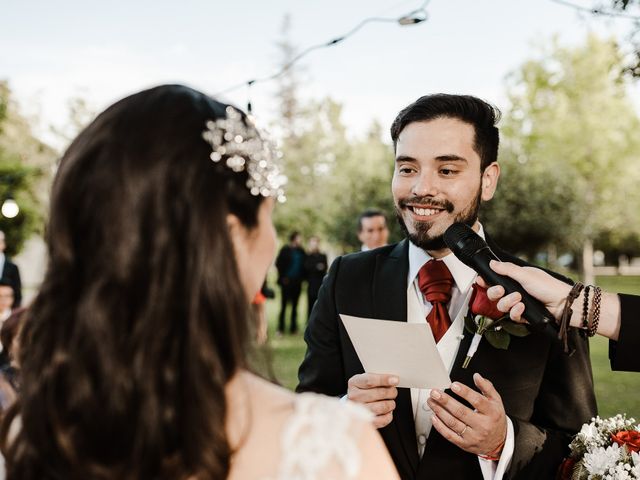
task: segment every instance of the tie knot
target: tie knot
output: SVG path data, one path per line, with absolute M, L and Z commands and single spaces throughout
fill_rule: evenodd
M 429 303 L 440 303 L 444 304 L 448 303 L 451 297 L 451 291 L 454 281 L 449 269 L 443 261 L 430 260 L 426 264 L 422 266 L 418 273 L 418 278 L 419 288 Z

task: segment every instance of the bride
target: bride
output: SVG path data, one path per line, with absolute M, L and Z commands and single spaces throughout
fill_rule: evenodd
M 8 479 L 301 479 L 398 478 L 392 463 L 367 414 L 359 407 L 309 393 L 297 396 L 248 372 L 247 363 L 250 335 L 250 301 L 261 286 L 275 251 L 275 234 L 271 219 L 275 198 L 281 195 L 281 177 L 266 145 L 242 113 L 187 87 L 171 85 L 150 89 L 121 100 L 99 115 L 73 142 L 61 160 L 53 187 L 47 237 L 49 260 L 46 276 L 26 322 L 20 351 L 23 389 L 20 398 L 3 420 L 2 443 Z

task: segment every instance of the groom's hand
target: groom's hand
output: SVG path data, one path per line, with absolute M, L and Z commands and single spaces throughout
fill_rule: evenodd
M 398 393 L 396 386 L 398 383 L 398 377 L 387 374 L 382 374 L 362 373 L 349 378 L 347 395 L 348 399 L 364 405 L 375 415 L 374 424 L 375 428 L 381 428 L 389 424 L 393 418 L 393 411 L 396 405 L 395 400 Z
M 491 383 L 477 373 L 474 376 L 474 382 L 482 394 L 458 382 L 454 382 L 451 388 L 455 393 L 469 402 L 475 410 L 467 407 L 440 390 L 432 390 L 428 403 L 434 413 L 433 420 L 433 425 L 442 436 L 465 451 L 479 455 L 495 454 L 499 455 L 507 434 L 507 422 L 503 404 L 500 396 Z

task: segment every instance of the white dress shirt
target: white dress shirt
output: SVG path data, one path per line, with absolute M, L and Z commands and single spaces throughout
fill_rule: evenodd
M 464 264 L 454 254 L 449 254 L 442 259 L 453 276 L 454 283 L 448 309 L 452 324 L 437 344 L 437 348 L 446 368 L 451 372 L 461 341 L 464 336 L 464 317 L 467 312 L 473 284 L 477 275 L 475 271 Z M 419 288 L 417 276 L 421 267 L 432 258 L 428 253 L 410 242 L 409 247 L 409 272 L 407 284 L 407 322 L 412 323 L 421 323 L 426 321 L 426 317 L 433 307 L 424 297 Z M 423 389 L 411 388 L 411 396 L 416 432 L 417 443 L 420 457 L 424 454 L 426 442 L 432 427 L 432 412 L 427 403 L 430 393 L 430 389 Z M 491 461 L 478 458 L 484 480 L 501 480 L 510 463 L 513 454 L 514 444 L 514 432 L 511 420 L 507 416 L 507 438 L 499 461 Z M 483 229 L 481 225 L 478 234 L 484 239 Z

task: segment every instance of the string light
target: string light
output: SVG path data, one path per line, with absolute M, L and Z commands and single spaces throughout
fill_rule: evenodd
M 430 0 L 425 0 L 420 7 L 407 13 L 399 17 L 369 17 L 364 19 L 347 33 L 323 43 L 311 46 L 306 49 L 297 55 L 279 70 L 273 74 L 267 76 L 254 78 L 232 86 L 218 92 L 214 96 L 220 96 L 243 87 L 247 87 L 249 98 L 247 105 L 248 112 L 251 113 L 252 107 L 250 97 L 251 87 L 257 83 L 261 83 L 271 81 L 281 76 L 304 57 L 313 51 L 330 47 L 342 42 L 357 32 L 368 23 L 396 23 L 402 26 L 415 25 L 423 22 L 428 19 L 426 8 Z

